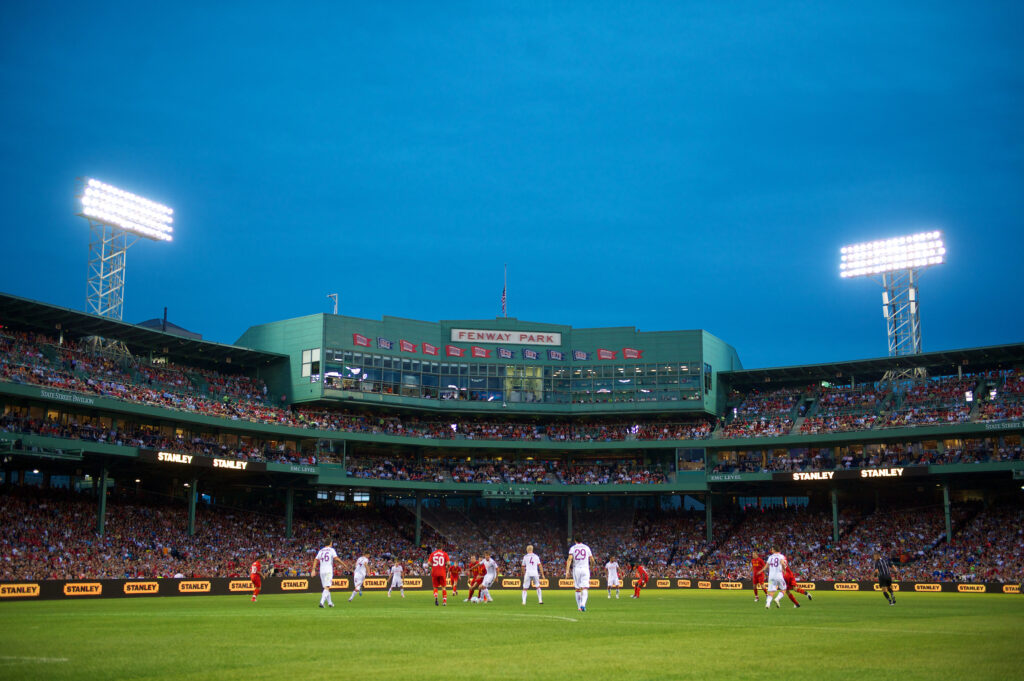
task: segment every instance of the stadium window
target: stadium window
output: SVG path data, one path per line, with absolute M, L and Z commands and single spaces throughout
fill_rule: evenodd
M 305 378 L 309 378 L 313 381 L 318 380 L 320 372 L 321 348 L 302 350 L 301 377 Z

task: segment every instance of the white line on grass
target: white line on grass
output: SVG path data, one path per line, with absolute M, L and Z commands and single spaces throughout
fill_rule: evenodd
M 57 657 L 42 657 L 20 656 L 0 656 L 0 662 L 11 664 L 18 663 L 57 663 L 68 662 L 69 658 Z

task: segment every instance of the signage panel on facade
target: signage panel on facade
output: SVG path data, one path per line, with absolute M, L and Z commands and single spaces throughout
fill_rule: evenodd
M 453 328 L 450 333 L 450 341 L 454 343 L 458 342 L 491 343 L 526 345 L 558 346 L 562 344 L 561 332 L 535 331 L 519 331 L 487 329 L 475 329 Z

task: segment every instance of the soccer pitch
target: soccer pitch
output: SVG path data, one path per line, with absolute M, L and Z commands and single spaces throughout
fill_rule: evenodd
M 527 606 L 521 605 L 520 591 L 495 591 L 492 605 L 463 604 L 462 593 L 446 607 L 435 607 L 430 592 L 408 592 L 405 599 L 372 591 L 348 604 L 346 592 L 335 592 L 335 609 L 318 609 L 318 593 L 262 596 L 254 605 L 247 596 L 118 599 L 69 602 L 16 602 L 0 604 L 0 678 L 9 679 L 325 679 L 743 679 L 986 679 L 1024 679 L 1019 649 L 1024 623 L 1024 598 L 1002 595 L 942 594 L 901 594 L 893 608 L 879 594 L 821 592 L 797 611 L 788 600 L 767 612 L 748 592 L 646 591 L 640 600 L 607 598 L 604 590 L 593 591 L 586 613 L 577 613 L 572 591 L 548 591 L 541 607 L 531 591 Z

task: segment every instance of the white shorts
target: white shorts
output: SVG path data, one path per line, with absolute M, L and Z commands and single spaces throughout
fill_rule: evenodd
M 403 578 L 398 576 L 393 576 L 391 582 L 391 588 L 398 587 L 403 587 Z
M 767 582 L 767 591 L 785 591 L 787 588 L 784 578 L 779 578 L 769 578 Z
M 621 587 L 622 583 L 620 579 L 616 575 L 608 578 L 607 582 L 608 588 L 612 588 Z
M 353 577 L 354 585 L 354 590 L 360 590 L 362 586 L 363 582 L 365 578 L 365 573 L 355 573 Z
M 321 570 L 320 574 L 320 578 L 323 589 L 330 589 L 333 583 L 333 572 L 331 571 L 326 572 Z
M 482 588 L 489 588 L 493 583 L 495 579 L 496 575 L 488 575 L 490 574 L 484 576 L 482 584 Z
M 531 574 L 527 574 L 524 578 L 522 582 L 522 589 L 525 590 L 530 588 L 531 584 L 536 587 L 540 589 L 540 584 L 539 575 Z
M 586 567 L 573 567 L 573 573 L 574 585 L 576 589 L 589 589 L 590 585 L 590 570 Z

